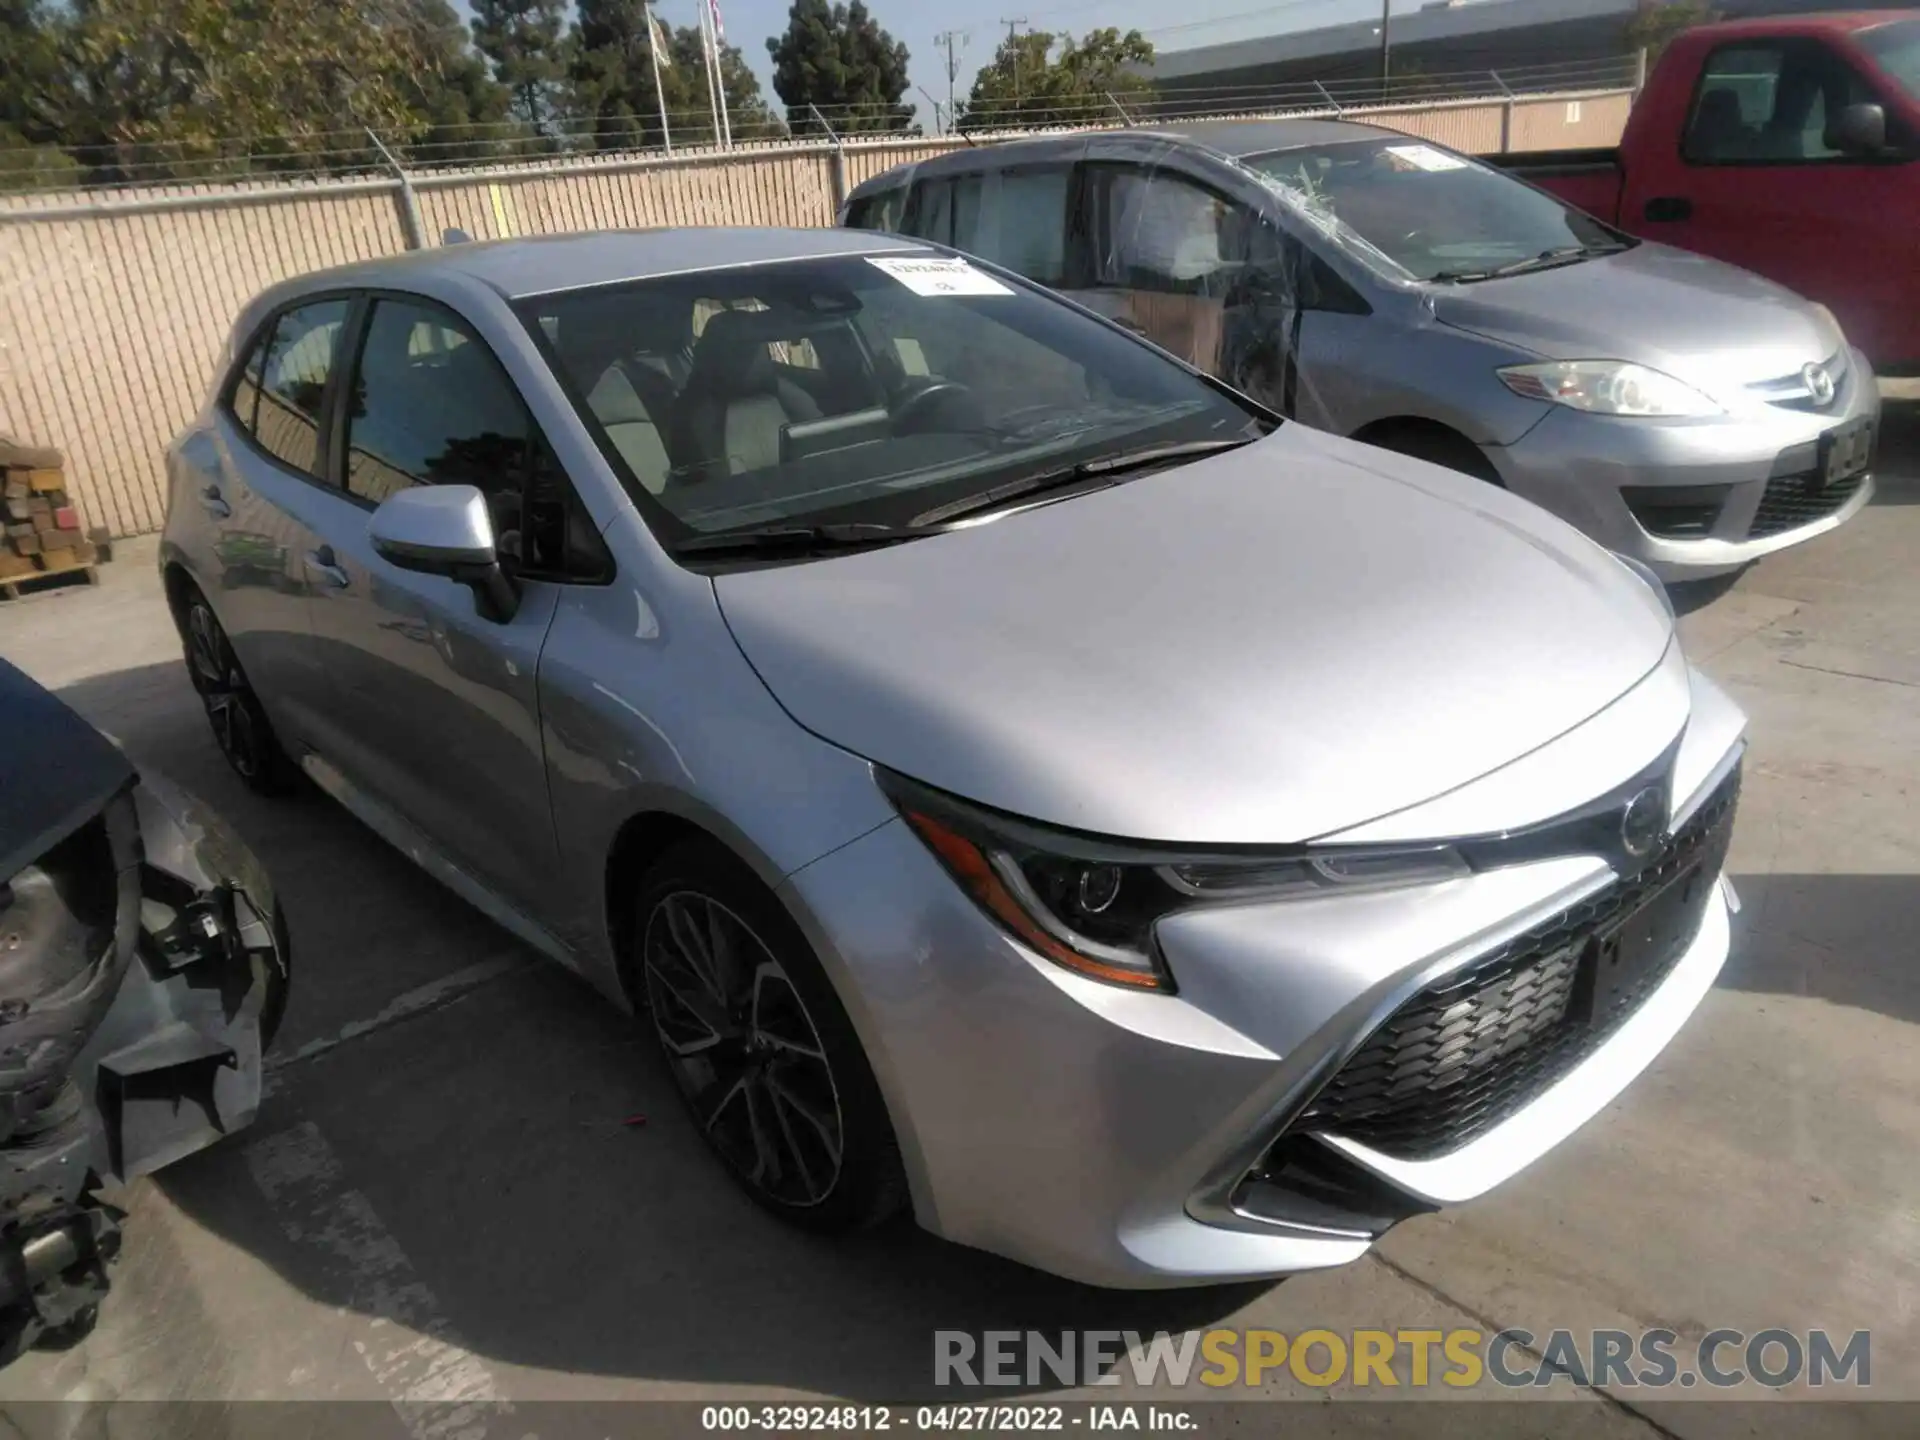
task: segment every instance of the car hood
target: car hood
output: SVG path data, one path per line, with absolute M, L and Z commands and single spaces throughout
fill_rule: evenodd
M 1662 245 L 1644 243 L 1621 253 L 1534 273 L 1431 290 L 1434 312 L 1442 323 L 1504 341 L 1552 359 L 1625 359 L 1648 365 L 1726 399 L 1748 384 L 1796 375 L 1805 364 L 1828 360 L 1846 343 L 1826 310 L 1751 272 Z
M 5 714 L 5 741 L 0 750 L 0 885 L 101 812 L 115 795 L 135 784 L 135 769 L 114 743 L 52 694 L 14 666 L 0 660 L 0 714 Z
M 1289 424 L 1263 442 L 1073 499 L 896 547 L 715 577 L 718 602 L 744 653 L 779 702 L 805 728 L 883 766 L 976 802 L 1054 825 L 1116 837 L 1215 844 L 1300 842 L 1421 802 L 1495 769 L 1570 730 L 1618 697 L 1661 661 L 1673 629 L 1662 603 L 1619 562 L 1560 522 L 1498 489 L 1433 466 Z

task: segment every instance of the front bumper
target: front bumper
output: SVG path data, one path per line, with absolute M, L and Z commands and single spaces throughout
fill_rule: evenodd
M 1476 1196 L 1518 1172 L 1609 1103 L 1668 1042 L 1711 984 L 1729 950 L 1726 895 L 1714 876 L 1697 932 L 1665 976 L 1601 1045 L 1491 1128 L 1453 1151 L 1408 1162 L 1332 1135 L 1311 1137 L 1375 1179 L 1387 1202 L 1306 1224 L 1245 1203 L 1242 1183 L 1323 1082 L 1411 992 L 1615 884 L 1615 874 L 1599 855 L 1560 855 L 1418 890 L 1192 910 L 1161 923 L 1160 938 L 1179 993 L 1132 993 L 1079 977 L 1027 952 L 974 907 L 905 825 L 891 822 L 790 877 L 788 898 L 844 997 L 889 1104 L 921 1224 L 936 1233 L 1088 1283 L 1137 1288 L 1261 1278 L 1353 1261 L 1397 1215 Z M 1737 754 L 1737 711 L 1731 724 L 1690 724 L 1676 767 L 1676 823 L 1720 780 Z
M 1836 528 L 1872 500 L 1872 471 L 1828 487 L 1817 483 L 1823 436 L 1845 426 L 1879 424 L 1879 391 L 1864 356 L 1856 351 L 1835 403 L 1827 412 L 1815 413 L 1756 403 L 1745 412 L 1703 420 L 1667 421 L 1606 417 L 1554 407 L 1521 440 L 1485 451 L 1507 488 L 1551 511 L 1611 549 L 1640 559 L 1667 580 L 1700 579 L 1722 574 Z

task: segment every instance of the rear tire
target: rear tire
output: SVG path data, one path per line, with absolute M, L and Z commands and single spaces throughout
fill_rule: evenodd
M 252 688 L 215 613 L 198 589 L 189 589 L 181 609 L 181 631 L 189 675 L 203 703 L 217 745 L 243 783 L 257 793 L 274 797 L 294 791 L 301 772 L 278 742 L 263 706 Z
M 753 1200 L 792 1223 L 826 1234 L 875 1226 L 901 1210 L 907 1198 L 904 1171 L 881 1093 L 853 1026 L 805 937 L 773 895 L 746 866 L 716 841 L 701 836 L 675 844 L 646 872 L 635 907 L 627 979 L 690 1115 L 711 1149 Z

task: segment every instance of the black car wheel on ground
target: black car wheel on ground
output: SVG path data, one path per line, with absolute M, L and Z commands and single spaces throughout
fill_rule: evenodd
M 878 1087 L 854 1029 L 803 934 L 754 874 L 715 841 L 697 838 L 674 845 L 647 873 L 636 905 L 629 972 L 676 1086 L 707 1143 L 755 1200 L 793 1222 L 828 1233 L 875 1225 L 901 1209 L 907 1193 L 897 1145 Z
M 181 624 L 189 675 L 205 707 L 217 744 L 236 773 L 249 788 L 264 795 L 286 794 L 294 788 L 300 772 L 279 744 L 261 702 L 249 684 L 222 626 L 204 597 L 196 591 L 188 595 Z

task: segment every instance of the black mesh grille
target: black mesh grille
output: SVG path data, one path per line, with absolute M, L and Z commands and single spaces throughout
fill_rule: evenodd
M 1420 991 L 1380 1026 L 1328 1082 L 1287 1131 L 1337 1134 L 1399 1159 L 1421 1159 L 1451 1152 L 1506 1120 L 1602 1044 L 1667 976 L 1697 931 L 1729 842 L 1739 785 L 1737 768 L 1644 868 Z M 1697 893 L 1689 897 L 1670 948 L 1631 985 L 1598 998 L 1595 976 L 1607 932 L 1668 885 L 1697 872 Z
M 1761 538 L 1785 532 L 1824 518 L 1836 512 L 1857 492 L 1866 479 L 1865 471 L 1819 486 L 1817 473 L 1777 476 L 1768 481 L 1760 504 L 1748 532 L 1750 538 Z

